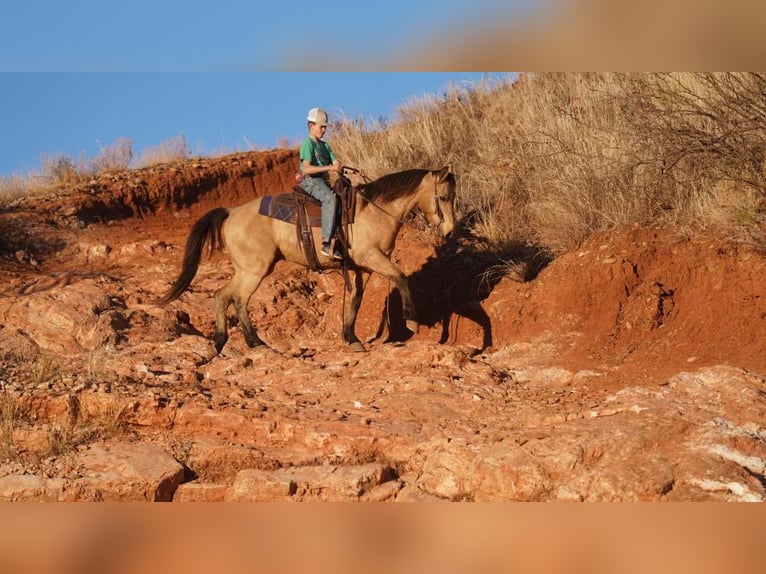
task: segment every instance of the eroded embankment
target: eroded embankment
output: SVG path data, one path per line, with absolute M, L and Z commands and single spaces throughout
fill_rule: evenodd
M 195 216 L 213 207 L 237 205 L 263 194 L 289 191 L 294 182 L 293 175 L 298 156 L 294 150 L 276 150 L 267 152 L 245 152 L 218 158 L 197 158 L 160 164 L 140 169 L 82 177 L 77 183 L 52 189 L 42 194 L 35 194 L 20 198 L 2 212 L 0 249 L 8 253 L 27 251 L 27 258 L 59 251 L 65 247 L 65 240 L 51 237 L 57 229 L 83 229 L 86 225 L 154 216 L 177 217 L 179 213 Z M 167 225 L 178 225 L 171 219 Z

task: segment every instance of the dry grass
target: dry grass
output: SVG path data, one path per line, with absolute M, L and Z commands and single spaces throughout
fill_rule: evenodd
M 39 403 L 30 399 L 34 395 L 16 396 L 7 392 L 0 392 L 0 460 L 16 458 L 19 454 L 17 446 L 14 442 L 14 434 L 35 425 L 43 429 L 47 437 L 47 449 L 41 452 L 29 453 L 38 456 L 58 456 L 68 453 L 78 446 L 101 440 L 106 440 L 123 434 L 129 430 L 132 401 L 112 394 L 73 394 L 69 396 L 65 415 L 51 418 L 45 413 L 38 411 Z M 55 382 L 61 376 L 62 368 L 55 358 L 43 353 L 34 344 L 21 340 L 11 348 L 3 350 L 1 357 L 3 361 L 10 361 L 24 366 L 18 374 L 23 379 L 23 385 L 31 390 L 40 389 L 44 391 L 46 383 Z M 106 374 L 100 366 L 100 357 L 92 353 L 85 368 L 87 382 L 93 384 L 105 380 Z
M 91 395 L 70 395 L 66 415 L 49 421 L 37 410 L 35 401 L 18 397 L 6 392 L 0 392 L 0 461 L 22 459 L 28 462 L 47 457 L 57 457 L 71 452 L 79 446 L 98 441 L 104 441 L 127 434 L 130 429 L 131 402 L 117 397 L 95 397 Z M 29 446 L 25 447 L 24 432 L 35 427 L 44 432 L 47 440 L 45 444 L 30 450 Z
M 9 360 L 21 365 L 21 370 L 28 379 L 29 384 L 36 387 L 44 383 L 47 383 L 60 376 L 61 372 L 61 367 L 55 356 L 42 352 L 40 348 L 32 342 L 22 338 L 19 338 L 7 348 L 3 350 L 0 359 L 7 361 Z
M 60 368 L 54 359 L 48 356 L 40 354 L 33 359 L 29 366 L 31 377 L 31 383 L 37 386 L 50 381 L 54 378 L 60 376 Z
M 92 440 L 105 440 L 123 434 L 129 429 L 130 411 L 129 401 L 111 396 L 108 400 L 90 403 L 86 399 L 80 398 L 80 417 L 83 429 Z
M 18 175 L 13 175 L 9 176 L 0 176 L 0 205 L 7 204 L 13 200 L 26 194 L 29 187 L 29 177 L 26 177 Z
M 345 120 L 331 130 L 331 143 L 342 159 L 375 175 L 410 167 L 437 167 L 449 162 L 458 175 L 460 200 L 458 207 L 474 233 L 488 240 L 500 254 L 511 244 L 527 244 L 554 255 L 570 250 L 594 232 L 625 225 L 667 223 L 697 227 L 722 227 L 732 232 L 758 233 L 766 213 L 766 75 L 738 73 L 699 74 L 561 74 L 523 75 L 519 80 L 452 88 L 441 98 L 429 97 L 405 103 L 392 125 L 369 125 L 361 120 Z
M 90 171 L 97 173 L 113 173 L 125 170 L 129 168 L 133 157 L 132 140 L 125 138 L 118 138 L 113 145 L 99 146 L 100 150 L 98 155 L 90 161 Z
M 2 392 L 0 395 L 0 460 L 9 459 L 15 457 L 15 447 L 13 439 L 13 435 L 14 429 L 17 423 L 18 413 L 18 409 L 15 398 L 8 393 Z
M 69 400 L 67 417 L 65 421 L 57 421 L 50 424 L 47 432 L 49 456 L 58 456 L 74 450 L 78 446 L 94 442 L 107 440 L 123 434 L 129 430 L 129 416 L 130 410 L 127 402 L 116 397 L 111 397 L 101 400 L 88 399 L 86 395 L 70 395 Z
M 185 136 L 181 134 L 162 142 L 158 146 L 150 147 L 143 151 L 137 162 L 137 167 L 145 167 L 162 163 L 166 163 L 191 157 L 191 152 L 187 144 Z
M 41 154 L 39 171 L 34 171 L 24 175 L 17 174 L 5 177 L 0 176 L 0 205 L 7 205 L 21 197 L 46 195 L 56 191 L 66 190 L 83 183 L 95 175 L 116 173 L 136 167 L 144 167 L 156 164 L 191 158 L 191 153 L 182 134 L 161 143 L 157 146 L 145 149 L 137 160 L 134 156 L 132 140 L 128 138 L 118 138 L 114 143 L 103 146 L 99 145 L 99 153 L 90 159 L 83 155 L 76 159 L 66 154 Z

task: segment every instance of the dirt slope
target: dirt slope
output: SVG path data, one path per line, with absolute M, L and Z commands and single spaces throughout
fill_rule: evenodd
M 231 267 L 223 254 L 204 261 L 189 293 L 165 308 L 153 303 L 177 274 L 186 236 L 196 218 L 211 208 L 290 188 L 296 156 L 289 150 L 195 160 L 96 178 L 52 197 L 30 198 L 0 212 L 0 500 L 764 500 L 766 383 L 766 305 L 763 282 L 766 259 L 749 244 L 671 229 L 631 228 L 595 237 L 523 282 L 523 273 L 501 278 L 476 241 L 464 237 L 435 249 L 428 233 L 414 225 L 402 230 L 393 259 L 409 274 L 424 329 L 409 339 L 402 325 L 397 295 L 383 278 L 372 277 L 360 314 L 357 333 L 368 342 L 368 353 L 351 353 L 340 341 L 340 316 L 345 302 L 341 276 L 280 264 L 251 299 L 250 315 L 270 349 L 247 349 L 232 314 L 230 340 L 222 354 L 211 360 L 212 294 L 225 281 Z

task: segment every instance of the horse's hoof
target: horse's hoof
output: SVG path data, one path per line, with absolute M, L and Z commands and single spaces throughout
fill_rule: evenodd
M 195 367 L 199 367 L 209 363 L 215 358 L 220 355 L 220 350 L 216 348 L 211 340 L 206 346 L 204 354 L 201 353 L 198 355 L 199 359 L 195 361 Z
M 362 343 L 358 341 L 349 344 L 349 349 L 354 352 L 366 352 L 366 350 Z
M 227 341 L 227 338 L 222 338 L 214 337 L 213 341 L 216 354 L 220 354 Z
M 417 334 L 419 330 L 419 323 L 413 320 L 407 320 L 405 324 L 407 329 L 411 332 L 415 334 Z

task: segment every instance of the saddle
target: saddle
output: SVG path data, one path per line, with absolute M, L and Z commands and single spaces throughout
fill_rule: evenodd
M 316 247 L 311 229 L 317 227 L 321 227 L 321 203 L 302 189 L 299 185 L 295 185 L 291 191 L 283 194 L 263 197 L 260 204 L 259 214 L 295 224 L 298 240 L 306 256 L 309 268 L 320 272 L 323 268 L 318 259 Z M 344 255 L 344 263 L 347 259 L 349 244 L 348 225 L 353 223 L 356 195 L 349 179 L 341 174 L 332 187 L 339 199 L 339 207 L 336 222 L 336 244 L 340 245 Z

